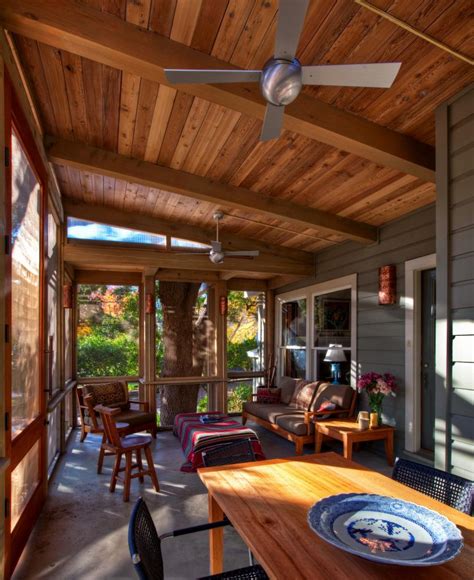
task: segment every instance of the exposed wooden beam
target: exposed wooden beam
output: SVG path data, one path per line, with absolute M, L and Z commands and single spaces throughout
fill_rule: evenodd
M 315 228 L 319 231 L 329 234 L 341 234 L 350 239 L 361 242 L 370 243 L 377 240 L 377 231 L 375 227 L 312 208 L 295 204 L 285 200 L 267 196 L 243 188 L 216 182 L 207 178 L 170 168 L 156 165 L 152 163 L 129 158 L 112 152 L 78 143 L 47 137 L 46 142 L 48 156 L 51 162 L 71 166 L 77 169 L 103 175 L 146 186 L 160 189 L 215 204 L 221 204 L 229 208 L 249 211 L 306 228 Z
M 139 285 L 142 281 L 142 275 L 138 272 L 131 272 L 117 271 L 89 270 L 77 269 L 75 272 L 75 282 L 79 284 L 101 284 L 134 285 Z
M 63 197 L 64 212 L 68 216 L 110 225 L 135 229 L 155 234 L 161 234 L 207 244 L 215 238 L 215 230 L 210 230 L 200 227 L 143 214 L 132 213 L 111 207 L 78 203 Z M 221 229 L 220 234 L 220 239 L 225 250 L 248 249 L 255 249 L 261 252 L 283 257 L 309 264 L 314 263 L 314 255 L 308 252 L 274 245 L 250 238 L 245 238 L 227 233 Z
M 309 276 L 315 272 L 313 266 L 282 258 L 268 256 L 245 260 L 234 258 L 226 258 L 223 264 L 213 264 L 206 255 L 192 255 L 184 253 L 161 251 L 156 249 L 140 248 L 115 243 L 81 242 L 67 243 L 64 247 L 64 260 L 82 269 L 110 269 L 124 271 L 142 271 L 146 268 L 154 267 L 168 269 L 210 271 L 210 272 L 235 271 L 242 273 L 289 274 L 299 276 Z
M 231 279 L 227 283 L 227 290 L 254 291 L 261 291 L 263 292 L 267 290 L 268 286 L 267 280 L 257 279 L 252 279 L 236 277 Z
M 0 23 L 7 29 L 33 39 L 105 64 L 169 86 L 164 74 L 164 68 L 190 68 L 231 69 L 237 67 L 162 36 L 135 26 L 105 12 L 101 12 L 82 3 L 63 0 L 48 2 L 41 0 L 2 0 L 0 7 Z M 305 94 L 300 94 L 297 100 L 286 109 L 284 124 L 285 128 L 322 142 L 428 181 L 435 181 L 434 149 L 409 137 L 383 127 L 357 116 L 316 100 Z M 207 85 L 178 85 L 180 90 L 260 119 L 264 118 L 265 106 L 257 84 L 229 84 Z
M 220 278 L 220 272 L 212 272 L 204 270 L 200 271 L 172 269 L 168 268 L 158 269 L 156 276 L 157 280 L 170 281 L 197 282 L 217 282 Z
M 236 273 L 234 272 L 221 272 L 220 277 L 221 281 L 222 280 L 228 281 L 235 277 Z

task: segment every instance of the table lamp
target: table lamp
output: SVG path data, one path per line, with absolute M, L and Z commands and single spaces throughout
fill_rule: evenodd
M 341 372 L 340 367 L 340 363 L 347 360 L 343 349 L 341 344 L 330 344 L 325 356 L 324 361 L 331 363 L 332 380 L 332 384 L 340 384 L 340 378 Z

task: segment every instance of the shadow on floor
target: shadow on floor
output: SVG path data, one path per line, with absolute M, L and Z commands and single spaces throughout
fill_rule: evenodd
M 90 580 L 133 579 L 135 575 L 129 557 L 127 539 L 127 526 L 133 503 L 140 494 L 144 497 L 150 508 L 159 533 L 207 521 L 207 494 L 197 475 L 179 471 L 184 459 L 179 443 L 170 431 L 159 433 L 153 452 L 161 489 L 160 494 L 154 493 L 148 480 L 143 486 L 136 480 L 132 481 L 131 500 L 128 504 L 122 501 L 122 488 L 119 484 L 114 495 L 108 492 L 112 458 L 106 458 L 103 475 L 96 475 L 96 464 L 100 438 L 89 435 L 84 443 L 79 443 L 79 434 L 76 430 L 70 440 L 67 454 L 62 457 L 50 482 L 49 496 L 14 576 L 14 580 L 46 579 L 51 580 Z M 185 537 L 167 540 L 162 546 L 167 579 L 196 578 L 208 574 L 208 534 L 204 532 Z M 225 530 L 225 570 L 248 565 L 247 549 L 234 530 L 230 528 Z M 251 425 L 259 435 L 267 458 L 294 456 L 294 445 L 256 425 Z M 354 454 L 354 460 L 387 475 L 391 472 L 384 459 L 365 450 Z M 332 449 L 341 452 L 339 444 L 335 441 Z M 304 451 L 311 454 L 314 450 L 308 444 Z

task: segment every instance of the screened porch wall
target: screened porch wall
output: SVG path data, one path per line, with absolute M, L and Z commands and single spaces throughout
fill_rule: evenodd
M 397 398 L 388 398 L 384 403 L 384 421 L 397 426 L 395 439 L 396 449 L 398 453 L 403 449 L 404 443 L 405 415 L 405 348 L 404 265 L 405 261 L 430 254 L 435 253 L 435 206 L 430 206 L 379 229 L 379 243 L 368 246 L 350 242 L 324 250 L 316 255 L 316 276 L 278 289 L 278 294 L 356 273 L 358 290 L 357 319 L 357 361 L 359 374 L 370 371 L 381 372 L 390 372 L 396 376 L 400 387 Z M 378 268 L 388 264 L 395 264 L 397 268 L 397 301 L 396 305 L 382 306 L 378 305 Z M 362 400 L 360 405 L 366 404 Z

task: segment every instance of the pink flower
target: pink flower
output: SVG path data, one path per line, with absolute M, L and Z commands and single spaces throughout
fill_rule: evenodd
M 395 377 L 389 373 L 381 374 L 373 372 L 363 373 L 359 379 L 357 385 L 359 390 L 365 390 L 369 393 L 375 394 L 380 393 L 385 396 L 391 395 L 396 397 L 395 392 L 397 386 Z

